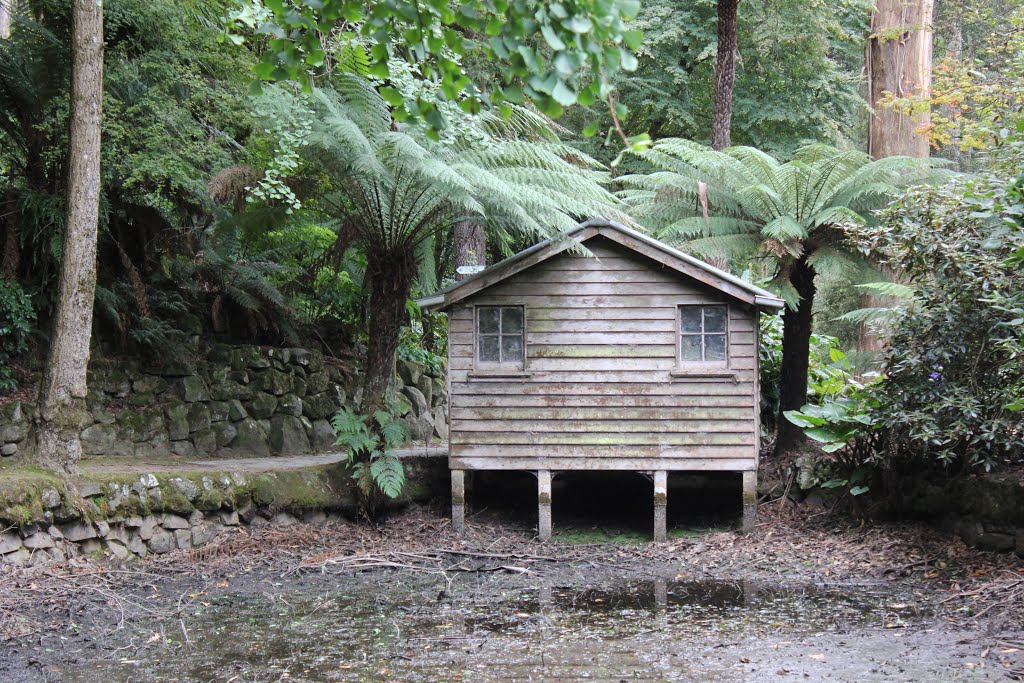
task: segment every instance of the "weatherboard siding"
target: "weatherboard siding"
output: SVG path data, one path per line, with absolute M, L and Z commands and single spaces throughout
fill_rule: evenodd
M 450 458 L 452 469 L 511 469 L 750 470 L 757 466 L 757 312 L 750 306 L 601 237 L 588 240 L 587 248 L 599 258 L 563 253 L 490 286 L 449 309 Z M 681 304 L 729 304 L 729 375 L 687 372 L 677 364 L 677 306 Z M 526 356 L 522 376 L 492 376 L 474 367 L 474 307 L 480 305 L 524 305 L 526 320 Z

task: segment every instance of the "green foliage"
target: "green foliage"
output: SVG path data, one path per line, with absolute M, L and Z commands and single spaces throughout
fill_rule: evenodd
M 954 183 L 936 189 L 912 191 L 886 212 L 881 226 L 862 231 L 862 246 L 905 275 L 914 288 L 913 298 L 900 310 L 885 358 L 886 382 L 879 388 L 879 421 L 890 439 L 889 454 L 901 463 L 940 463 L 948 466 L 992 468 L 1024 460 L 1024 414 L 1018 411 L 1024 392 L 1024 274 L 1012 261 L 1022 236 L 1016 185 L 989 179 L 968 184 Z
M 659 238 L 705 258 L 754 260 L 762 264 L 769 288 L 777 292 L 793 310 L 798 306 L 798 295 L 790 280 L 796 260 L 804 260 L 816 275 L 839 279 L 856 279 L 873 270 L 845 234 L 847 226 L 872 224 L 874 210 L 884 207 L 903 187 L 926 178 L 927 166 L 918 160 L 896 157 L 872 161 L 867 154 L 820 145 L 803 147 L 785 163 L 762 151 L 747 147 L 734 147 L 720 152 L 683 139 L 662 139 L 647 150 L 629 153 L 652 165 L 653 172 L 619 177 L 619 182 L 626 188 L 621 194 L 636 218 Z
M 889 92 L 882 105 L 901 111 L 912 112 L 930 110 L 930 120 L 922 132 L 927 134 L 937 154 L 955 161 L 962 170 L 1002 169 L 1004 173 L 1018 173 L 1023 156 L 1008 142 L 1014 130 L 1021 130 L 1024 123 L 1024 83 L 1019 76 L 1024 70 L 1024 8 L 1019 3 L 1005 0 L 964 0 L 956 3 L 936 3 L 936 46 L 931 85 L 927 97 L 918 94 L 896 95 Z
M 369 75 L 385 80 L 393 76 L 392 63 L 400 59 L 424 80 L 437 82 L 446 100 L 457 102 L 464 111 L 475 113 L 491 103 L 519 103 L 524 96 L 531 98 L 547 115 L 558 116 L 569 105 L 606 100 L 611 91 L 610 79 L 620 72 L 635 70 L 642 33 L 626 28 L 626 22 L 637 15 L 639 0 L 579 0 L 543 1 L 471 0 L 456 6 L 444 0 L 403 1 L 368 5 L 354 0 L 333 0 L 296 4 L 279 0 L 266 0 L 262 3 L 245 4 L 229 14 L 225 36 L 239 45 L 251 34 L 269 36 L 255 75 L 264 80 L 297 80 L 309 87 L 316 72 L 322 72 L 330 57 L 324 47 L 327 36 L 343 47 L 346 57 L 361 51 L 358 62 Z M 449 125 L 449 116 L 427 97 L 408 101 L 395 89 L 380 92 L 395 109 L 396 119 L 424 121 L 435 136 Z M 463 57 L 472 53 L 505 65 L 499 82 L 488 86 L 479 79 L 473 79 L 462 66 Z
M 165 256 L 161 264 L 162 279 L 157 282 L 162 288 L 174 290 L 187 304 L 188 310 L 205 312 L 212 330 L 220 332 L 234 330 L 239 337 L 247 333 L 252 337 L 268 329 L 283 339 L 296 340 L 294 308 L 281 286 L 293 276 L 295 269 L 282 263 L 282 254 L 272 249 L 262 251 L 242 241 L 240 228 L 228 221 L 205 229 L 194 230 L 190 237 L 198 247 L 196 252 Z
M 856 373 L 846 355 L 834 345 L 835 339 L 830 339 L 828 345 L 827 362 L 811 362 L 812 378 L 810 385 L 814 400 L 798 409 L 783 412 L 785 419 L 803 430 L 808 437 L 819 444 L 820 449 L 835 460 L 840 477 L 822 483 L 823 488 L 843 488 L 854 497 L 869 492 L 868 480 L 873 469 L 879 464 L 885 436 L 881 433 L 882 419 L 879 412 L 880 402 L 877 393 L 882 379 L 878 373 Z
M 400 458 L 393 452 L 409 440 L 409 432 L 404 423 L 394 415 L 396 410 L 377 410 L 371 419 L 366 416 L 357 414 L 347 406 L 333 417 L 332 425 L 338 437 L 336 443 L 347 451 L 353 478 L 357 481 L 363 494 L 369 497 L 376 487 L 388 497 L 394 499 L 400 495 L 405 482 L 404 468 Z
M 871 2 L 860 0 L 834 2 L 795 0 L 752 0 L 738 5 L 738 50 L 733 98 L 732 139 L 738 143 L 785 154 L 812 140 L 859 145 L 866 134 L 865 104 L 861 96 L 864 45 Z M 623 124 L 631 132 L 647 131 L 656 138 L 676 137 L 709 142 L 717 39 L 717 0 L 678 2 L 671 0 L 645 0 L 634 24 L 645 33 L 637 71 L 619 82 L 618 101 L 627 106 L 630 114 Z M 618 149 L 610 114 L 595 108 L 567 113 L 566 124 L 581 130 L 589 121 L 590 133 L 601 133 L 587 149 L 595 156 L 602 154 L 597 145 Z
M 252 119 L 247 90 L 253 56 L 245 50 L 216 43 L 217 21 L 225 7 L 223 2 L 198 3 L 193 0 L 109 0 L 104 3 L 104 103 L 100 229 L 98 259 L 97 340 L 122 346 L 135 342 L 167 348 L 181 345 L 179 282 L 167 282 L 160 264 L 167 254 L 196 256 L 188 235 L 195 226 L 211 223 L 215 208 L 207 185 L 214 173 L 242 159 Z M 5 258 L 20 266 L 15 277 L 30 291 L 42 319 L 48 319 L 55 301 L 63 230 L 70 78 L 70 3 L 49 0 L 17 3 L 10 38 L 0 41 L 0 176 L 15 240 L 7 242 Z
M 0 279 L 0 390 L 14 389 L 18 385 L 10 366 L 11 360 L 28 350 L 28 341 L 32 333 L 35 312 L 30 298 L 17 282 Z
M 861 388 L 859 382 L 854 380 L 855 368 L 841 346 L 838 338 L 822 334 L 812 334 L 810 340 L 808 366 L 808 398 L 816 405 L 855 394 Z M 760 350 L 761 422 L 766 429 L 773 429 L 779 413 L 783 327 L 782 316 L 762 314 L 760 321 Z M 875 377 L 878 373 L 861 375 L 865 380 Z

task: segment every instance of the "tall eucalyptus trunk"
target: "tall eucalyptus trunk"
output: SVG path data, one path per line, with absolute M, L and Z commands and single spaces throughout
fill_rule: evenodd
M 12 14 L 14 7 L 15 0 L 0 0 L 0 39 L 10 38 Z
M 713 108 L 711 138 L 713 149 L 720 150 L 731 146 L 731 134 L 736 55 L 738 47 L 737 30 L 737 17 L 739 0 L 719 0 L 718 5 L 717 38 L 717 50 L 713 99 Z
M 929 139 L 924 129 L 931 120 L 927 106 L 911 112 L 883 106 L 881 102 L 888 92 L 898 98 L 922 98 L 926 101 L 930 93 L 932 65 L 932 23 L 934 0 L 877 0 L 871 19 L 870 36 L 867 54 L 870 102 L 872 110 L 869 126 L 869 153 L 876 159 L 894 156 L 906 156 L 924 158 L 929 157 Z
M 931 120 L 929 108 L 925 105 L 910 112 L 882 105 L 887 93 L 901 99 L 912 97 L 926 104 L 930 94 L 933 55 L 932 30 L 934 0 L 877 0 L 871 18 L 870 39 L 867 49 L 867 66 L 872 114 L 869 120 L 869 154 L 876 159 L 897 156 L 928 158 L 930 151 L 929 137 L 926 129 Z M 860 352 L 876 352 L 882 349 L 884 342 L 868 323 L 860 323 L 857 346 Z M 894 306 L 899 302 L 893 298 L 864 294 L 862 304 L 865 308 Z M 898 280 L 900 273 L 885 271 L 885 277 Z
M 69 169 L 66 220 L 57 303 L 48 356 L 40 391 L 37 433 L 38 456 L 43 463 L 70 473 L 75 472 L 81 455 L 79 435 L 87 389 L 86 379 L 89 356 L 96 279 L 97 239 L 100 185 L 100 153 L 103 71 L 103 8 L 101 0 L 73 0 L 72 19 L 72 84 L 68 163 Z

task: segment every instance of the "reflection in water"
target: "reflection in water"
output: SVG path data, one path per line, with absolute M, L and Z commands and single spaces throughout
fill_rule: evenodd
M 354 681 L 545 680 L 703 680 L 683 663 L 696 653 L 731 642 L 773 634 L 838 633 L 873 622 L 884 597 L 867 592 L 842 592 L 803 586 L 783 587 L 744 582 L 651 580 L 585 587 L 525 586 L 476 578 L 456 581 L 450 598 L 439 602 L 436 582 L 424 580 L 413 586 L 371 584 L 354 576 L 338 580 L 350 590 L 329 592 L 296 589 L 281 596 L 254 594 L 222 596 L 186 620 L 192 647 L 169 647 L 116 661 L 81 662 L 72 669 L 55 671 L 61 679 L 74 681 L 141 680 L 177 681 L 242 680 Z

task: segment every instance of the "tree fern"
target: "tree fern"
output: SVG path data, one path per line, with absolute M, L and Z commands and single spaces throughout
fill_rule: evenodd
M 804 353 L 811 331 L 816 276 L 840 282 L 855 282 L 872 268 L 847 237 L 848 226 L 873 222 L 874 211 L 885 206 L 903 187 L 925 180 L 931 168 L 926 161 L 893 157 L 873 162 L 866 154 L 819 145 L 804 146 L 785 162 L 758 150 L 739 146 L 719 152 L 686 140 L 664 139 L 645 150 L 626 151 L 649 165 L 650 173 L 634 173 L 618 179 L 624 188 L 620 195 L 637 220 L 658 236 L 706 258 L 720 258 L 764 264 L 770 287 L 784 299 L 789 310 L 783 318 L 789 346 L 783 348 L 781 410 L 800 409 L 806 398 L 807 358 Z M 780 418 L 779 446 L 784 449 L 792 445 L 800 433 Z M 859 315 L 857 320 L 868 321 L 869 315 Z

